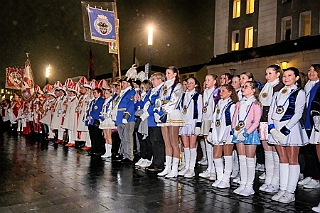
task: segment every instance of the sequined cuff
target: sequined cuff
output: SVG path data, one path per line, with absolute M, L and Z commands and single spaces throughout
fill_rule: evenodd
M 271 129 L 274 129 L 275 127 L 275 125 L 273 124 L 269 124 L 268 127 L 268 133 L 270 134 Z
M 200 127 L 201 129 L 202 125 L 202 122 L 197 122 L 196 125 L 196 127 Z
M 280 132 L 286 136 L 289 134 L 290 134 L 290 130 L 289 129 L 288 130 L 285 126 L 281 128 L 280 131 Z
M 211 129 L 210 127 L 209 132 L 212 133 L 212 128 Z

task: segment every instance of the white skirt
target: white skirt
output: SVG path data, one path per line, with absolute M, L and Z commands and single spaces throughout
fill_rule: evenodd
M 278 143 L 279 142 L 275 141 L 271 134 L 269 134 L 268 139 L 268 143 L 271 144 L 283 146 L 304 146 L 308 144 L 310 142 L 309 141 L 308 137 L 304 128 L 303 130 L 299 122 L 294 126 L 294 127 L 290 129 L 290 133 L 286 136 L 285 136 L 283 140 Z M 287 121 L 283 121 L 281 122 L 275 122 L 275 127 L 278 131 L 279 130 L 289 122 Z
M 313 126 L 309 141 L 310 144 L 319 144 L 320 142 L 320 132 L 315 131 L 314 127 Z
M 182 118 L 182 114 L 180 110 L 176 109 L 174 110 L 173 111 L 168 113 L 167 116 L 167 121 L 164 123 L 159 123 L 156 125 L 161 126 L 184 126 L 185 124 L 184 120 Z
M 110 118 L 105 118 L 105 119 L 104 121 L 100 123 L 99 128 L 102 129 L 116 129 L 115 122 Z
M 260 140 L 265 141 L 269 140 L 268 139 L 268 122 L 260 122 L 259 129 L 259 134 Z
M 195 134 L 195 130 L 196 126 L 195 123 L 193 124 L 186 124 L 185 126 L 181 127 L 180 126 L 179 135 L 182 136 L 191 136 Z

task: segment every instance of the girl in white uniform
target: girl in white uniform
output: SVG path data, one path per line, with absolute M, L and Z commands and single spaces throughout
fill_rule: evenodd
M 217 82 L 218 76 L 214 74 L 208 74 L 205 78 L 205 86 L 206 88 L 203 93 L 203 97 L 202 122 L 201 133 L 204 137 L 206 146 L 207 160 L 208 165 L 207 169 L 203 172 L 199 174 L 199 177 L 208 178 L 211 180 L 215 180 L 216 176 L 215 169 L 213 161 L 213 147 L 206 139 L 209 133 L 209 132 L 213 118 L 213 114 L 215 109 L 215 106 L 218 102 L 220 98 L 220 89 Z
M 265 182 L 258 190 L 271 193 L 279 191 L 279 157 L 276 151 L 275 146 L 269 145 L 267 144 L 268 138 L 268 114 L 273 95 L 274 93 L 279 91 L 284 85 L 279 79 L 282 72 L 281 67 L 275 64 L 276 65 L 271 65 L 266 69 L 265 73 L 265 77 L 267 82 L 260 92 L 259 99 L 262 104 L 263 111 L 259 128 L 259 133 L 262 144 L 264 149 L 265 157 L 265 161 L 266 177 Z
M 184 121 L 181 118 L 181 113 L 179 109 L 177 109 L 178 106 L 183 93 L 183 88 L 180 82 L 179 75 L 179 71 L 176 67 L 172 66 L 166 70 L 166 75 L 167 81 L 163 84 L 165 85 L 161 88 L 159 100 L 157 98 L 154 116 L 158 126 L 160 126 L 163 137 L 165 143 L 166 157 L 166 165 L 164 170 L 160 173 L 158 173 L 158 176 L 173 177 L 177 177 L 178 173 L 178 167 L 180 154 L 179 145 L 178 147 L 179 141 L 178 137 L 179 135 L 179 128 L 184 125 Z
M 182 118 L 185 122 L 185 126 L 180 127 L 179 135 L 181 136 L 183 143 L 185 159 L 185 168 L 179 172 L 179 175 L 188 178 L 194 177 L 195 173 L 194 171 L 196 160 L 197 155 L 196 146 L 197 137 L 200 133 L 201 122 L 202 116 L 202 96 L 199 92 L 199 83 L 196 78 L 192 77 L 187 80 L 187 91 L 183 95 L 180 104 L 180 109 L 182 113 Z
M 104 138 L 106 142 L 105 146 L 106 150 L 106 153 L 100 157 L 111 157 L 112 141 L 111 135 L 112 133 L 112 129 L 114 129 L 116 128 L 115 123 L 112 119 L 111 116 L 112 102 L 113 104 L 112 92 L 110 88 L 104 90 L 104 96 L 105 100 L 104 104 L 100 113 L 100 116 L 104 118 L 100 120 L 103 120 L 100 124 L 99 128 L 103 130 L 103 132 Z
M 299 147 L 308 144 L 308 138 L 305 129 L 302 129 L 300 122 L 306 101 L 305 91 L 300 88 L 299 70 L 297 68 L 291 67 L 284 72 L 283 79 L 284 86 L 280 91 L 275 94 L 270 106 L 270 110 L 268 116 L 269 131 L 270 133 L 268 142 L 275 145 L 280 158 L 280 189 L 278 193 L 272 197 L 272 200 L 278 201 L 284 203 L 289 203 L 295 200 L 295 194 L 294 194 L 299 177 L 300 169 L 298 161 Z
M 214 112 L 212 124 L 207 140 L 214 145 L 214 161 L 216 169 L 217 179 L 212 185 L 212 186 L 220 188 L 230 188 L 230 177 L 232 170 L 232 159 L 233 143 L 231 142 L 232 136 L 230 135 L 232 118 L 234 114 L 235 108 L 235 103 L 238 102 L 238 97 L 236 91 L 230 84 L 226 84 L 221 87 L 220 94 L 221 98 L 216 106 L 215 112 Z M 224 156 L 225 167 L 223 165 L 222 152 Z

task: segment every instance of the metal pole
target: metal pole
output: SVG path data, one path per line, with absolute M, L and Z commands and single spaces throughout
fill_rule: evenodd
M 151 74 L 152 60 L 152 45 L 148 45 L 148 78 L 150 78 Z

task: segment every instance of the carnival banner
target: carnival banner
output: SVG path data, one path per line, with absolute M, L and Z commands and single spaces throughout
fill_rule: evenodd
M 25 67 L 22 84 L 21 89 L 21 93 L 24 100 L 30 100 L 34 93 L 34 82 L 32 73 L 31 64 L 29 59 L 27 55 L 26 63 L 25 61 Z
M 21 68 L 9 67 L 7 68 L 6 69 L 6 83 L 5 88 L 12 89 L 20 90 L 22 85 L 22 81 L 24 73 L 24 69 Z
M 88 6 L 87 10 L 88 12 L 90 29 L 91 37 L 91 39 L 103 41 L 107 42 L 111 42 L 116 40 L 116 30 L 114 12 L 110 12 L 105 10 L 94 8 Z

